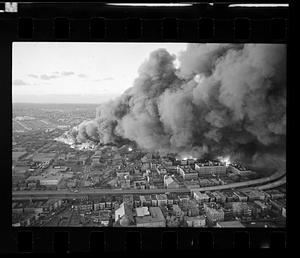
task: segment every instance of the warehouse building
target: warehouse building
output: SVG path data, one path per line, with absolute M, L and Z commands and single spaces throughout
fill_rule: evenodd
M 192 217 L 186 216 L 184 217 L 184 221 L 187 225 L 189 227 L 204 227 L 206 224 L 206 219 L 203 215 L 199 215 L 199 216 Z
M 200 163 L 195 163 L 195 169 L 199 174 L 199 176 L 204 175 L 209 175 L 213 174 L 218 175 L 227 173 L 226 172 L 226 164 L 224 163 L 218 162 L 214 162 L 208 161 L 210 162 Z
M 125 203 L 123 202 L 120 206 L 115 212 L 115 222 L 119 222 L 121 226 L 128 226 L 134 223 L 134 220 L 132 210 L 132 206 L 127 203 Z
M 158 194 L 156 195 L 157 203 L 158 206 L 167 205 L 167 198 L 166 194 Z
M 170 189 L 175 188 L 179 188 L 179 184 L 176 182 L 172 176 L 165 175 L 164 178 L 164 186 Z
M 205 202 L 209 202 L 210 198 L 206 193 L 202 193 L 198 191 L 193 191 L 193 196 L 195 200 L 201 203 Z
M 204 203 L 204 210 L 208 220 L 210 223 L 214 223 L 225 220 L 224 219 L 224 212 L 222 208 L 218 205 L 215 203 Z
M 149 209 L 150 215 L 143 216 L 141 217 L 137 216 L 136 219 L 136 226 L 139 227 L 165 227 L 166 225 L 166 221 L 160 208 L 158 207 L 150 207 Z
M 181 176 L 182 174 L 183 179 L 187 180 L 196 179 L 198 178 L 198 174 L 197 171 L 194 170 L 188 166 L 178 166 L 177 169 L 180 174 Z

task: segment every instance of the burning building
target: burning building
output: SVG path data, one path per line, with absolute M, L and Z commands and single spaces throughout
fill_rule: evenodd
M 187 49 L 178 56 L 179 67 L 174 66 L 175 57 L 162 48 L 151 53 L 148 59 L 141 66 L 138 71 L 138 76 L 131 87 L 126 90 L 122 95 L 114 100 L 101 105 L 94 120 L 84 122 L 69 132 L 69 136 L 75 141 L 80 142 L 94 141 L 104 144 L 117 143 L 125 139 L 135 143 L 141 148 L 150 151 L 157 150 L 161 153 L 177 153 L 198 158 L 206 156 L 213 158 L 228 154 L 245 162 L 254 164 L 258 166 L 268 166 L 268 157 L 278 155 L 285 158 L 286 122 L 286 46 L 278 44 L 188 44 Z

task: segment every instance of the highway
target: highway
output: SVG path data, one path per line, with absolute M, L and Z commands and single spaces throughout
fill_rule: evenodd
M 280 186 L 286 184 L 286 176 L 285 176 L 280 179 L 276 181 L 260 186 L 256 187 L 255 188 L 259 190 L 265 190 L 275 188 Z
M 68 191 L 19 191 L 13 192 L 12 197 L 13 200 L 30 199 L 42 199 L 55 198 L 70 199 L 83 197 L 93 195 L 95 196 L 100 195 L 106 195 L 111 194 L 109 195 L 128 194 L 153 194 L 170 192 L 183 193 L 190 193 L 190 190 L 185 188 L 180 188 L 178 189 L 147 189 L 143 190 L 135 189 L 126 189 L 122 190 L 108 189 L 88 189 L 82 190 L 76 193 Z
M 270 176 L 253 180 L 246 181 L 242 182 L 228 184 L 215 186 L 199 188 L 194 188 L 190 190 L 197 191 L 213 191 L 229 189 L 236 188 L 242 188 L 255 187 L 256 185 L 260 185 L 267 184 L 271 182 L 273 182 L 279 179 L 285 175 L 285 170 L 281 170 L 275 173 Z
M 238 188 L 247 188 L 251 187 L 256 188 L 261 190 L 273 188 L 280 185 L 284 184 L 286 181 L 285 172 L 285 168 L 280 167 L 278 171 L 270 176 L 258 179 L 241 182 L 222 185 L 213 186 L 209 187 L 204 187 L 189 189 L 185 188 L 173 189 L 143 189 L 145 190 L 135 189 L 120 190 L 112 189 L 87 189 L 81 190 L 76 193 L 68 191 L 16 191 L 12 193 L 12 200 L 37 199 L 47 199 L 51 198 L 66 199 L 85 198 L 91 196 L 127 194 L 137 194 L 141 195 L 150 194 L 156 194 L 169 192 L 176 193 L 184 193 L 188 194 L 192 191 L 213 191 L 229 189 Z

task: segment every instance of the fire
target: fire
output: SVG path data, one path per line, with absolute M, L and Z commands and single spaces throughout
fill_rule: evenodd
M 128 151 L 132 152 L 130 151 L 134 150 L 130 147 L 128 149 Z
M 183 159 L 181 160 L 186 160 L 191 159 L 196 160 L 198 159 L 192 156 L 185 156 L 181 158 Z
M 230 163 L 231 165 L 230 158 L 231 157 L 227 156 L 225 157 L 220 157 L 218 158 L 220 162 L 222 162 L 226 164 L 227 167 Z

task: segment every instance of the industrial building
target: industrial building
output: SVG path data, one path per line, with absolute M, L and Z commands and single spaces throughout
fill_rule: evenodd
M 134 220 L 132 210 L 132 206 L 127 203 L 125 203 L 123 202 L 120 206 L 115 212 L 115 222 L 119 222 L 121 226 L 129 226 L 129 225 L 134 223 Z
M 202 163 L 195 163 L 195 169 L 199 174 L 199 176 L 203 175 L 207 175 L 216 174 L 214 175 L 225 174 L 226 172 L 226 164 L 224 163 L 218 162 L 214 162 L 208 161 L 210 162 Z
M 231 209 L 234 216 L 239 215 L 237 216 L 244 215 L 251 215 L 252 213 L 251 208 L 247 202 L 231 202 L 233 203 L 228 203 L 228 205 Z
M 198 178 L 198 174 L 197 171 L 194 170 L 188 166 L 179 166 L 178 165 L 177 170 L 180 174 L 181 176 L 182 174 L 183 179 L 187 180 L 196 179 Z
M 212 194 L 215 198 L 216 202 L 226 202 L 226 196 L 223 195 L 221 191 L 213 191 L 212 193 L 211 191 L 211 196 Z
M 230 164 L 228 167 L 229 171 L 236 174 L 240 175 L 245 174 L 253 172 L 252 171 L 239 164 L 235 163 L 236 164 Z
M 215 223 L 219 221 L 223 221 L 224 219 L 224 212 L 222 208 L 216 204 L 214 203 L 204 203 L 204 210 L 208 220 L 211 223 Z
M 99 210 L 98 220 L 95 221 L 97 221 L 104 225 L 104 226 L 108 226 L 110 221 L 111 213 L 111 211 L 109 210 Z
M 209 202 L 210 198 L 206 193 L 202 193 L 198 191 L 193 191 L 193 195 L 194 199 L 200 202 L 201 203 L 205 202 Z
M 264 199 L 268 196 L 262 191 L 260 191 L 256 189 L 251 189 L 252 188 L 248 189 L 244 189 L 240 191 L 242 192 L 249 198 L 247 199 L 251 201 L 256 200 L 266 200 Z
M 60 182 L 62 180 L 62 176 L 60 175 L 50 175 L 48 176 L 29 176 L 26 180 L 27 183 L 32 182 L 39 182 L 40 185 L 49 186 L 57 186 Z
M 156 195 L 157 203 L 158 206 L 167 205 L 167 198 L 166 194 L 158 194 Z
M 142 206 L 150 206 L 152 203 L 151 197 L 148 195 L 141 195 L 140 198 L 140 202 Z
M 61 180 L 62 178 L 62 176 L 58 175 L 54 175 L 56 176 L 50 176 L 40 179 L 40 185 L 51 186 L 57 186 Z
M 243 192 L 236 190 L 234 190 L 233 194 L 236 195 L 239 201 L 245 201 L 245 203 L 248 199 L 248 198 Z
M 199 216 L 192 217 L 186 216 L 184 217 L 184 221 L 185 221 L 188 227 L 204 227 L 206 224 L 206 219 L 203 215 L 199 215 Z
M 149 209 L 150 215 L 139 217 L 138 215 L 136 218 L 136 226 L 139 227 L 165 227 L 166 225 L 166 221 L 160 208 L 158 207 L 150 207 Z
M 141 217 L 150 215 L 148 207 L 138 207 L 134 210 L 136 210 L 136 215 L 137 217 Z
M 164 186 L 167 188 L 171 189 L 175 188 L 179 188 L 179 184 L 176 182 L 172 176 L 165 175 L 164 178 Z

